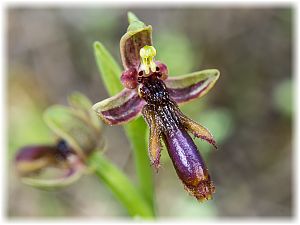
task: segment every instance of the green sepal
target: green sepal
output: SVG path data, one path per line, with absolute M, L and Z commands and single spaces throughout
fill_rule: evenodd
M 31 186 L 35 188 L 46 190 L 54 190 L 58 189 L 63 188 L 72 184 L 78 180 L 79 180 L 81 176 L 85 173 L 85 170 L 83 168 L 75 171 L 72 174 L 56 178 L 49 179 L 34 177 L 22 177 L 21 180 L 24 184 Z
M 52 130 L 55 134 L 67 142 L 76 152 L 82 159 L 85 159 L 87 154 L 91 151 L 97 146 L 101 145 L 103 141 L 97 130 L 95 130 L 87 120 L 83 120 L 80 114 L 70 108 L 58 105 L 55 105 L 48 108 L 44 113 L 44 119 L 46 123 Z

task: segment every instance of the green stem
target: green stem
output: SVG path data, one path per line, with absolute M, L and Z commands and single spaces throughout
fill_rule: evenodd
M 151 208 L 154 213 L 153 186 L 153 179 L 152 172 L 149 159 L 147 152 L 147 144 L 145 141 L 146 125 L 142 118 L 138 118 L 137 120 L 133 121 L 128 124 L 124 125 L 125 132 L 129 140 L 132 145 L 134 156 L 135 166 L 138 179 L 138 183 L 140 192 L 144 197 L 147 201 Z M 120 82 L 120 78 L 121 70 L 119 66 L 111 55 L 106 49 L 100 42 L 95 42 L 94 45 L 95 57 L 100 71 L 101 77 L 104 83 L 106 88 L 111 96 L 115 95 L 121 91 L 123 87 Z M 132 20 L 137 19 L 134 15 L 130 15 Z
M 134 154 L 135 166 L 139 183 L 138 184 L 141 192 L 147 200 L 151 207 L 154 213 L 154 188 L 152 170 L 149 159 L 147 151 L 147 143 L 145 140 L 145 136 L 147 132 L 147 128 L 146 124 L 141 117 L 123 126 L 125 127 L 126 134 L 132 145 L 133 152 Z M 141 21 L 132 13 L 128 11 L 129 30 L 136 26 L 144 27 L 146 25 Z
M 134 217 L 149 218 L 154 218 L 153 212 L 151 208 L 140 193 L 138 189 L 133 185 L 126 175 L 113 164 L 106 159 L 103 154 L 96 152 L 89 157 L 89 165 L 96 175 L 108 188 L 128 211 L 129 214 Z
M 150 163 L 147 151 L 147 144 L 145 140 L 145 136 L 146 134 L 147 128 L 146 124 L 141 117 L 123 126 L 125 127 L 126 134 L 132 145 L 133 152 L 134 154 L 135 166 L 139 183 L 139 187 L 141 192 L 145 197 L 153 210 L 154 212 L 154 189 L 152 169 Z

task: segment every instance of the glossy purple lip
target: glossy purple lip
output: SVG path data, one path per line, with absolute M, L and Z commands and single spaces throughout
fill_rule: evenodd
M 208 171 L 204 162 L 196 146 L 191 138 L 187 132 L 183 129 L 178 129 L 178 130 L 170 132 L 164 135 L 164 141 L 167 147 L 168 151 L 178 175 L 188 192 L 195 196 L 199 200 L 210 199 L 215 190 L 215 188 L 209 176 Z
M 169 155 L 172 160 L 175 169 L 179 177 L 182 181 L 187 191 L 201 201 L 206 199 L 210 199 L 215 190 L 215 188 L 211 180 L 206 166 L 195 144 L 187 131 L 188 129 L 210 143 L 215 143 L 208 131 L 200 125 L 192 121 L 182 114 L 175 101 L 170 98 L 168 90 L 163 82 L 155 77 L 148 77 L 141 81 L 143 85 L 140 91 L 142 98 L 147 102 L 143 109 L 143 115 L 150 128 L 149 149 L 149 154 L 153 165 L 157 168 L 159 167 L 160 149 L 160 139 L 162 138 L 164 141 L 168 150 Z

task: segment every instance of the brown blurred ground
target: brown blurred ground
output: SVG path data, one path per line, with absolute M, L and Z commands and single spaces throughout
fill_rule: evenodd
M 92 45 L 94 41 L 101 41 L 120 62 L 119 51 L 119 39 L 127 29 L 126 11 L 132 11 L 147 24 L 151 24 L 154 29 L 154 44 L 157 48 L 159 61 L 167 62 L 172 74 L 180 74 L 208 68 L 218 68 L 221 72 L 221 77 L 217 84 L 206 97 L 184 108 L 185 112 L 198 121 L 213 117 L 214 113 L 220 117 L 214 126 L 219 127 L 219 132 L 226 131 L 220 139 L 219 151 L 209 154 L 209 167 L 217 188 L 214 200 L 201 206 L 185 193 L 167 156 L 159 173 L 155 177 L 158 212 L 159 216 L 196 218 L 201 216 L 252 217 L 266 217 L 289 216 L 293 215 L 292 148 L 292 123 L 293 115 L 290 102 L 283 97 L 292 93 L 290 88 L 283 89 L 282 94 L 277 94 L 281 84 L 293 81 L 292 60 L 293 12 L 292 8 L 205 8 L 196 6 L 191 8 L 111 8 L 8 8 L 7 13 L 7 56 L 8 68 L 7 72 L 9 148 L 8 160 L 12 160 L 17 148 L 25 144 L 49 142 L 51 138 L 41 118 L 43 109 L 54 103 L 66 104 L 66 96 L 75 90 L 81 91 L 96 102 L 108 96 L 100 79 L 94 59 Z M 11 164 L 8 169 L 7 212 L 9 217 L 81 216 L 86 217 L 113 217 L 126 214 L 106 189 L 93 177 L 84 178 L 74 185 L 62 191 L 48 192 L 35 190 L 20 183 Z M 109 148 L 107 155 L 134 179 L 134 167 L 129 145 L 120 127 L 106 127 L 105 134 Z

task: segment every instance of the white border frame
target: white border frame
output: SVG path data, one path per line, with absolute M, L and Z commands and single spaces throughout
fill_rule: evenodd
M 293 173 L 294 209 L 294 218 L 290 220 L 275 218 L 266 219 L 252 218 L 222 218 L 216 221 L 214 220 L 188 221 L 189 224 L 205 224 L 209 223 L 232 224 L 287 224 L 299 222 L 299 173 L 299 144 L 300 136 L 299 131 L 300 125 L 298 117 L 299 109 L 299 78 L 298 73 L 299 59 L 298 55 L 299 51 L 299 46 L 298 42 L 299 34 L 299 20 L 300 18 L 298 14 L 299 4 L 296 0 L 292 1 L 281 1 L 277 0 L 269 1 L 265 0 L 239 1 L 230 1 L 220 0 L 200 1 L 190 0 L 185 2 L 182 0 L 163 1 L 159 0 L 144 1 L 138 0 L 124 1 L 98 0 L 73 0 L 69 2 L 58 0 L 46 1 L 33 0 L 29 1 L 23 0 L 0 0 L 0 26 L 1 30 L 0 41 L 0 71 L 1 75 L 0 90 L 1 97 L 0 100 L 0 122 L 1 126 L 0 141 L 2 154 L 0 158 L 0 164 L 1 168 L 0 173 L 0 185 L 1 189 L 0 200 L 0 222 L 4 224 L 16 223 L 42 224 L 63 224 L 67 223 L 80 224 L 92 224 L 107 223 L 112 224 L 119 223 L 124 224 L 141 223 L 141 221 L 121 220 L 116 220 L 88 219 L 68 219 L 56 220 L 58 219 L 49 220 L 33 219 L 35 220 L 25 219 L 11 220 L 6 217 L 7 205 L 7 200 L 6 196 L 7 182 L 6 172 L 7 166 L 6 158 L 7 139 L 6 112 L 5 107 L 7 103 L 6 94 L 6 29 L 6 11 L 8 7 L 19 6 L 39 7 L 56 6 L 70 6 L 74 7 L 89 6 L 93 5 L 102 6 L 118 7 L 130 5 L 135 5 L 135 7 L 144 7 L 148 6 L 155 7 L 161 7 L 181 5 L 195 5 L 219 7 L 240 7 L 257 6 L 261 7 L 280 6 L 293 6 L 295 11 L 294 26 L 294 33 L 293 72 L 295 80 L 294 91 L 295 118 L 294 123 L 293 142 L 294 146 L 293 155 L 293 162 L 294 168 Z M 174 220 L 170 219 L 166 220 L 159 220 L 159 223 L 168 224 L 187 224 L 186 220 Z M 142 222 L 149 224 L 154 224 L 154 222 Z

